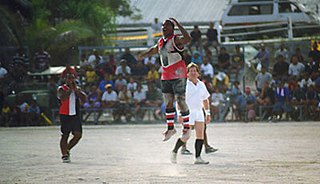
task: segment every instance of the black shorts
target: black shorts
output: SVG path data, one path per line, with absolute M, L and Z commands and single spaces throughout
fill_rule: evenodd
M 179 79 L 167 80 L 163 80 L 161 81 L 162 89 L 162 93 L 176 94 L 180 94 L 181 95 L 185 94 L 186 90 L 186 78 L 183 78 Z
M 71 131 L 72 133 L 77 132 L 83 133 L 82 132 L 82 125 L 80 119 L 78 115 L 71 116 L 67 115 L 61 115 L 60 113 L 60 119 L 61 125 L 60 130 L 62 135 L 69 135 Z

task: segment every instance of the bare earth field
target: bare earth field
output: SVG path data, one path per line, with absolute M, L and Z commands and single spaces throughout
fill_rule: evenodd
M 44 127 L 0 128 L 0 184 L 13 183 L 22 184 L 35 183 L 39 184 L 48 183 L 91 183 L 95 184 L 116 183 L 207 183 L 226 183 L 230 184 L 241 183 L 278 183 L 285 184 L 306 183 L 320 184 L 320 122 L 282 122 L 278 123 L 213 123 L 208 126 L 209 143 L 220 150 L 218 152 L 209 154 L 202 153 L 203 158 L 210 161 L 210 165 L 193 165 L 193 156 L 186 156 L 178 155 L 178 164 L 171 164 L 169 159 L 171 150 L 179 134 L 177 134 L 167 142 L 162 142 L 162 132 L 165 128 L 166 124 L 138 125 L 119 125 L 85 126 L 83 138 L 77 146 L 72 150 L 71 155 L 72 162 L 68 164 L 62 163 L 58 144 L 60 136 L 58 126 Z M 194 153 L 194 136 L 188 143 L 189 149 Z

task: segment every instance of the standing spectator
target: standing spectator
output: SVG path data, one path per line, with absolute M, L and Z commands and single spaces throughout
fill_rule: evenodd
M 129 47 L 126 47 L 125 50 L 124 54 L 121 56 L 121 59 L 124 59 L 127 63 L 127 65 L 131 67 L 132 66 L 137 63 L 137 60 L 136 59 L 132 54 Z
M 220 52 L 218 56 L 218 65 L 221 70 L 222 68 L 225 72 L 229 72 L 228 71 L 230 64 L 230 56 L 225 47 L 221 47 L 220 50 Z
M 287 80 L 288 76 L 289 65 L 285 60 L 284 56 L 282 55 L 278 55 L 276 59 L 276 62 L 273 67 L 273 78 L 276 80 Z
M 220 88 L 215 87 L 214 90 L 214 91 L 211 95 L 211 106 L 212 116 L 215 121 L 223 120 L 224 118 L 223 111 L 224 111 L 226 99 L 224 95 L 219 89 Z
M 302 71 L 303 73 L 305 69 L 305 67 L 302 63 L 298 62 L 298 57 L 294 55 L 291 58 L 291 62 L 289 66 L 288 75 L 291 76 L 297 76 L 299 77 Z
M 34 57 L 34 61 L 33 70 L 37 72 L 41 72 L 49 68 L 50 64 L 51 57 L 49 53 L 42 48 L 41 47 L 38 51 L 38 52 L 35 53 Z
M 269 68 L 269 52 L 264 44 L 260 44 L 260 48 L 259 51 L 253 59 L 257 59 L 262 63 L 260 64 L 268 70 Z
M 189 49 L 191 53 L 192 51 L 192 47 L 195 46 L 196 50 L 201 50 L 202 44 L 202 40 L 201 38 L 202 34 L 198 26 L 199 25 L 194 25 L 194 29 L 191 31 L 190 35 L 192 39 L 189 45 Z
M 267 82 L 269 85 L 272 80 L 272 75 L 268 72 L 267 72 L 265 67 L 262 67 L 261 70 L 262 71 L 258 73 L 255 79 L 255 83 L 257 91 L 258 91 L 260 94 L 264 83 Z
M 218 44 L 219 46 L 218 37 L 218 33 L 216 29 L 214 29 L 214 24 L 215 23 L 211 22 L 210 21 L 209 28 L 206 33 L 207 40 L 205 44 L 204 45 L 205 50 L 209 50 L 209 47 L 212 46 L 213 46 L 216 51 L 216 52 L 218 56 Z
M 79 98 L 83 103 L 86 99 L 86 95 L 76 84 L 75 78 L 73 74 L 68 74 L 66 79 L 66 83 L 58 87 L 58 98 L 61 103 L 59 112 L 60 116 L 61 128 L 61 134 L 60 147 L 62 158 L 63 163 L 70 163 L 70 152 L 73 147 L 78 143 L 82 136 L 82 126 L 81 121 L 79 116 L 80 110 L 80 105 Z M 73 138 L 69 141 L 68 140 L 70 132 L 73 134 Z
M 290 103 L 289 99 L 290 95 L 289 90 L 285 85 L 284 81 L 278 81 L 277 88 L 276 86 L 275 93 L 275 103 L 272 110 L 273 116 L 269 118 L 269 122 L 270 120 L 275 121 L 279 121 L 282 117 L 282 115 L 285 111 L 286 113 L 290 112 Z

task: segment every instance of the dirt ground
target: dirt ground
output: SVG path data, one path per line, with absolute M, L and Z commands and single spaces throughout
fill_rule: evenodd
M 71 155 L 72 162 L 68 164 L 61 162 L 59 147 L 59 126 L 43 127 L 0 128 L 0 184 L 12 183 L 23 184 L 34 183 L 38 184 L 49 183 L 91 183 L 95 184 L 120 183 L 206 183 L 226 183 L 230 184 L 241 183 L 279 183 L 283 184 L 304 183 L 320 184 L 320 122 L 282 122 L 280 123 L 213 123 L 208 126 L 209 143 L 220 151 L 210 154 L 202 153 L 203 159 L 210 161 L 210 165 L 193 165 L 193 156 L 185 156 L 178 154 L 178 164 L 171 164 L 169 159 L 170 153 L 177 138 L 177 134 L 167 142 L 163 142 L 161 133 L 165 128 L 165 124 L 139 125 L 110 125 L 84 126 L 83 140 L 72 150 Z M 194 153 L 194 135 L 188 143 L 188 148 Z

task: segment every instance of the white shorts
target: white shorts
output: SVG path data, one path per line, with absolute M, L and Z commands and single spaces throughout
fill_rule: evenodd
M 192 125 L 196 124 L 194 123 L 197 122 L 205 122 L 205 119 L 204 114 L 202 110 L 190 110 L 189 120 L 189 124 Z

